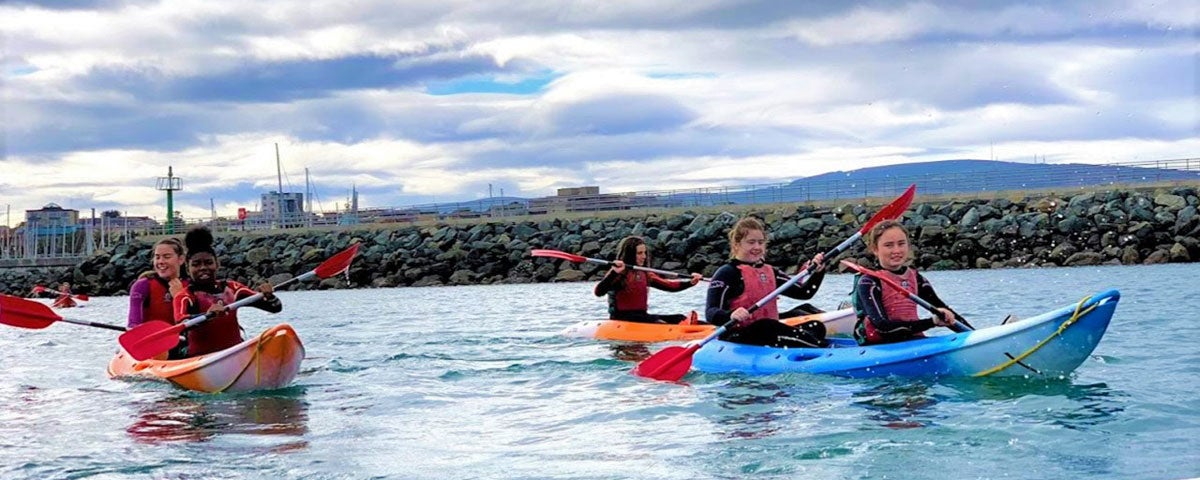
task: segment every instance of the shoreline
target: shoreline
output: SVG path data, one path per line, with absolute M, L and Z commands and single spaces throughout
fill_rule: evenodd
M 783 267 L 795 265 L 819 251 L 825 251 L 851 235 L 879 207 L 876 201 L 871 204 L 799 204 L 752 205 L 729 210 L 629 211 L 572 219 L 522 219 L 459 224 L 362 226 L 352 230 L 289 232 L 251 235 L 219 235 L 215 244 L 225 277 L 252 284 L 264 281 L 278 283 L 310 269 L 355 241 L 364 245 L 347 275 L 295 285 L 296 289 L 364 288 L 592 281 L 603 275 L 604 266 L 528 256 L 532 248 L 552 249 L 593 258 L 612 259 L 617 241 L 628 235 L 641 235 L 650 247 L 653 268 L 710 275 L 728 256 L 726 232 L 745 213 L 765 220 L 772 243 L 770 263 Z M 1114 189 L 1080 193 L 1067 197 L 917 199 L 901 219 L 911 232 L 917 255 L 913 265 L 922 270 L 947 270 L 1200 262 L 1200 198 L 1194 185 L 1148 189 Z M 95 254 L 77 265 L 62 267 L 24 267 L 0 269 L 0 292 L 24 296 L 34 284 L 50 285 L 69 280 L 77 292 L 92 295 L 125 295 L 134 278 L 150 268 L 149 253 L 154 240 L 140 239 Z M 856 248 L 840 257 L 866 260 L 865 251 Z

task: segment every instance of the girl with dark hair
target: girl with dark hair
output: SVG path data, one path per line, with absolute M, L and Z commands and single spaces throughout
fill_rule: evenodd
M 890 343 L 924 337 L 923 331 L 940 326 L 952 326 L 955 322 L 955 316 L 944 301 L 939 298 L 928 280 L 911 267 L 912 253 L 908 232 L 899 221 L 887 220 L 875 225 L 865 237 L 869 252 L 877 258 L 881 273 L 890 277 L 909 292 L 915 294 L 937 308 L 939 314 L 927 319 L 919 319 L 917 305 L 903 292 L 883 286 L 882 282 L 869 275 L 857 275 L 853 294 L 855 310 L 859 318 L 853 334 L 860 345 Z
M 181 279 L 181 270 L 185 260 L 183 244 L 179 239 L 172 237 L 155 242 L 152 252 L 152 270 L 144 273 L 130 286 L 130 303 L 126 326 L 130 329 L 149 321 L 156 320 L 174 323 L 172 300 L 174 293 L 186 288 L 186 280 Z
M 654 273 L 630 268 L 632 265 L 646 267 L 650 261 L 647 244 L 638 236 L 629 236 L 622 239 L 618 245 L 618 260 L 612 262 L 612 267 L 595 287 L 594 294 L 598 297 L 608 295 L 609 311 L 610 319 L 647 323 L 660 323 L 679 324 L 689 318 L 682 314 L 665 315 L 648 313 L 648 292 L 650 287 L 669 292 L 678 292 L 694 286 L 703 278 L 700 273 L 692 273 L 690 278 L 677 280 L 667 280 Z
M 236 310 L 226 310 L 226 305 L 261 292 L 264 298 L 249 305 L 271 313 L 279 313 L 282 309 L 282 303 L 274 294 L 272 284 L 264 282 L 257 292 L 234 280 L 218 280 L 216 275 L 220 265 L 213 248 L 213 236 L 206 227 L 197 227 L 189 231 L 185 237 L 188 271 L 191 278 L 191 283 L 174 295 L 173 302 L 176 321 L 182 321 L 205 312 L 217 312 L 215 317 L 187 331 L 187 356 L 192 357 L 222 350 L 240 343 L 242 338 Z
M 706 319 L 717 326 L 734 322 L 719 338 L 730 342 L 777 347 L 825 347 L 826 327 L 816 319 L 794 327 L 781 322 L 776 299 L 771 300 L 753 312 L 749 309 L 790 278 L 765 262 L 767 243 L 765 227 L 758 219 L 747 217 L 738 221 L 730 231 L 731 259 L 714 273 L 707 296 Z M 818 254 L 800 268 L 804 271 L 811 264 L 814 272 L 803 284 L 791 286 L 780 294 L 791 298 L 809 299 L 814 296 L 824 278 L 823 254 Z

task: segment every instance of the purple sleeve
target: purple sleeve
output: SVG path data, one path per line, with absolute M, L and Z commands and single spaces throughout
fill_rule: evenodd
M 131 329 L 144 323 L 144 307 L 149 294 L 149 279 L 138 279 L 131 287 L 130 294 L 130 302 L 127 323 L 127 328 Z

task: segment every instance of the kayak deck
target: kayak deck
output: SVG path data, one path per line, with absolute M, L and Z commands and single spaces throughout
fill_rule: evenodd
M 195 357 L 176 360 L 136 360 L 121 348 L 108 365 L 108 375 L 113 378 L 151 379 L 167 381 L 183 389 L 208 393 L 241 392 L 286 388 L 295 378 L 305 354 L 304 348 L 294 329 L 289 324 L 280 324 L 225 350 Z
M 729 373 L 770 374 L 791 372 L 829 374 L 855 378 L 889 376 L 911 377 L 940 376 L 1012 376 L 1057 377 L 1069 374 L 1087 359 L 1105 333 L 1120 297 L 1116 290 L 1109 290 L 1073 304 L 1020 321 L 952 335 L 943 335 L 883 345 L 859 346 L 850 339 L 832 339 L 832 348 L 800 348 L 786 349 L 713 341 L 699 349 L 694 356 L 692 367 L 699 371 L 711 373 Z
M 679 325 L 636 322 L 620 320 L 592 320 L 578 323 L 563 330 L 560 335 L 576 338 L 591 338 L 601 340 L 639 342 L 687 341 L 703 339 L 713 333 L 716 327 L 710 324 Z M 797 325 L 814 320 L 820 321 L 826 325 L 827 336 L 846 336 L 850 335 L 857 320 L 853 309 L 843 309 L 823 313 L 783 319 L 784 324 Z

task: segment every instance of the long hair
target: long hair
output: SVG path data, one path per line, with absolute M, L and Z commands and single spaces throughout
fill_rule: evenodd
M 637 266 L 637 247 L 645 244 L 644 240 L 640 237 L 636 236 L 626 236 L 618 243 L 617 252 L 617 258 L 623 262 L 629 267 Z M 650 256 L 648 246 L 647 251 L 646 265 L 650 265 Z
M 187 250 L 187 257 L 189 260 L 195 255 L 201 253 L 209 253 L 216 257 L 213 247 L 214 238 L 210 230 L 205 226 L 201 226 L 190 229 L 185 236 L 184 242 Z
M 766 237 L 766 231 L 765 226 L 759 219 L 752 217 L 745 217 L 736 222 L 728 234 L 730 245 L 730 259 L 736 258 L 735 252 L 738 243 L 748 235 L 750 231 L 761 231 Z

